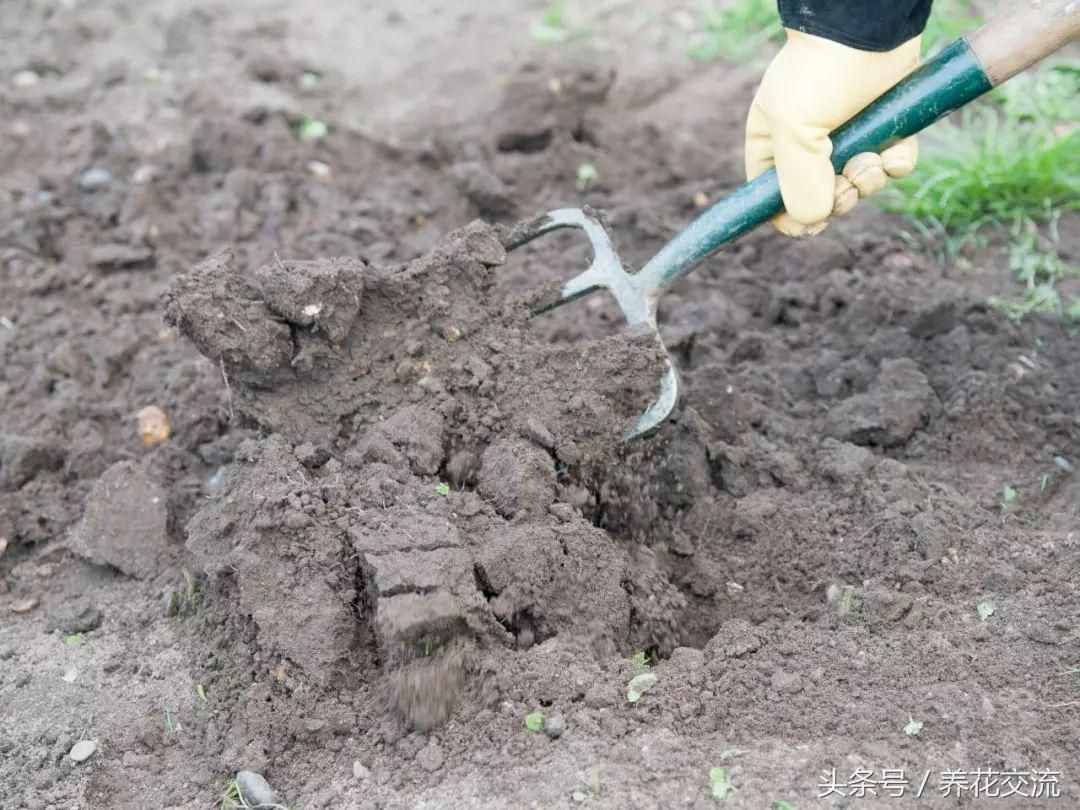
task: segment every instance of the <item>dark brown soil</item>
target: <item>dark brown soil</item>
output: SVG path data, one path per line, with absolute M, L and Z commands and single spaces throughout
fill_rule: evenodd
M 898 223 L 868 205 L 815 240 L 791 242 L 762 229 L 715 257 L 661 300 L 660 324 L 686 385 L 682 405 L 656 437 L 624 446 L 619 434 L 652 397 L 660 368 L 654 344 L 623 331 L 611 304 L 597 297 L 530 321 L 528 302 L 589 260 L 582 237 L 558 233 L 507 254 L 504 229 L 547 208 L 587 203 L 603 211 L 625 260 L 638 266 L 695 213 L 695 194 L 719 195 L 739 183 L 739 130 L 756 71 L 686 64 L 675 23 L 610 22 L 610 36 L 651 51 L 636 61 L 593 47 L 529 50 L 527 3 L 496 11 L 406 3 L 390 14 L 330 2 L 318 14 L 157 2 L 131 7 L 102 3 L 15 3 L 0 9 L 3 127 L 0 173 L 0 808 L 211 808 L 238 769 L 261 771 L 290 808 L 727 807 L 890 807 L 902 799 L 820 797 L 823 774 L 903 768 L 915 785 L 931 772 L 922 807 L 975 805 L 942 793 L 944 770 L 1057 770 L 1061 799 L 987 798 L 998 807 L 1074 807 L 1080 802 L 1080 537 L 1077 533 L 1080 368 L 1076 339 L 1055 321 L 1007 322 L 984 301 L 1010 281 L 1000 248 L 968 257 L 979 272 L 960 274 L 906 248 Z M 352 68 L 324 44 L 358 19 L 372 50 Z M 145 447 L 135 417 L 148 404 L 163 408 L 173 426 L 168 441 Z M 658 683 L 635 704 L 625 696 L 644 652 Z M 305 114 L 328 120 L 331 134 L 315 143 L 297 137 Z M 534 710 L 565 723 L 557 739 L 524 728 Z M 726 767 L 734 790 L 722 803 L 710 796 L 709 770 Z M 66 756 L 76 739 L 96 740 L 97 752 L 81 765 Z M 1063 222 L 1064 250 L 1078 253 L 1076 217 Z M 600 179 L 579 191 L 576 167 L 588 162 Z M 449 29 L 469 57 L 442 52 Z

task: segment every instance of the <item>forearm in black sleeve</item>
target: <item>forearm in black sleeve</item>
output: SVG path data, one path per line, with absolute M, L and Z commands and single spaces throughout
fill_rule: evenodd
M 880 51 L 891 50 L 923 32 L 929 15 L 932 0 L 799 0 L 778 0 L 779 11 L 784 27 L 833 40 L 849 46 L 865 50 Z

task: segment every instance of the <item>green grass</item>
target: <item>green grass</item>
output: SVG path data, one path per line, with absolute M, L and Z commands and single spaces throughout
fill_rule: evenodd
M 633 674 L 637 675 L 648 671 L 652 663 L 651 658 L 648 652 L 644 650 L 638 650 L 633 653 L 630 660 Z
M 1063 301 L 1057 282 L 1078 272 L 1060 260 L 1056 250 L 1056 224 L 1062 215 L 1080 210 L 1080 132 L 1075 123 L 1080 117 L 1080 64 L 1065 61 L 1054 63 L 1010 81 L 952 120 L 939 123 L 922 138 L 923 150 L 916 173 L 896 182 L 876 199 L 885 209 L 905 215 L 925 246 L 932 246 L 941 261 L 951 265 L 972 248 L 984 247 L 992 236 L 1005 239 L 1009 247 L 1009 265 L 1018 285 L 1015 293 L 991 299 L 990 303 L 1010 319 L 1018 321 L 1033 313 L 1047 313 L 1071 321 L 1080 321 L 1080 300 Z
M 227 784 L 225 789 L 218 802 L 218 810 L 253 810 L 253 806 L 246 802 L 240 792 L 238 783 L 235 779 L 231 779 Z M 279 804 L 273 805 L 259 805 L 260 810 L 291 810 L 287 806 Z
M 938 223 L 951 233 L 975 226 L 1050 220 L 1056 211 L 1080 209 L 1080 129 L 1064 135 L 1057 122 L 1045 120 L 1027 121 L 985 105 L 961 116 L 960 123 L 942 122 L 933 130 L 915 173 L 893 184 L 893 193 L 882 198 L 885 207 L 923 221 Z
M 590 36 L 592 32 L 590 26 L 574 23 L 568 14 L 566 0 L 552 0 L 545 9 L 540 18 L 532 23 L 530 27 L 530 34 L 536 41 L 546 43 L 563 43 L 573 40 Z
M 1032 313 L 1047 313 L 1080 323 L 1080 300 L 1062 301 L 1057 282 L 1078 270 L 1065 265 L 1055 253 L 1039 247 L 1062 213 L 1080 210 L 1080 74 L 1080 64 L 1059 59 L 1008 82 L 953 119 L 939 123 L 923 137 L 920 165 L 914 174 L 896 182 L 875 200 L 887 210 L 904 215 L 910 224 L 909 241 L 935 253 L 940 261 L 951 265 L 973 250 L 987 246 L 992 236 L 1008 237 L 1011 269 L 1019 285 L 1015 293 L 993 299 L 990 303 L 1008 317 L 1017 321 Z M 774 0 L 702 1 L 689 55 L 700 60 L 728 59 L 736 62 L 769 57 L 784 37 Z M 928 58 L 954 39 L 977 28 L 983 21 L 969 0 L 937 0 L 923 37 L 924 53 Z
M 202 602 L 203 592 L 202 583 L 186 569 L 182 569 L 181 573 L 183 580 L 183 584 L 169 592 L 166 607 L 166 616 L 171 617 L 188 617 L 198 612 Z
M 972 3 L 961 0 L 935 0 L 929 20 L 923 34 L 923 53 L 927 56 L 931 56 L 957 38 L 979 27 L 984 20 L 973 12 Z
M 938 124 L 922 138 L 923 150 L 916 173 L 893 184 L 877 201 L 888 210 L 905 215 L 924 246 L 932 246 L 940 261 L 951 265 L 970 250 L 987 246 L 990 236 L 1005 237 L 1009 246 L 1009 266 L 1019 286 L 1015 293 L 994 298 L 989 303 L 1016 322 L 1033 313 L 1045 313 L 1080 322 L 1080 301 L 1063 302 L 1057 283 L 1078 270 L 1063 263 L 1054 249 L 1057 221 L 1064 212 L 1080 210 L 1080 132 L 1075 123 L 1080 117 L 1080 63 L 1052 59 L 1051 63 L 1009 81 L 953 120 Z M 924 36 L 924 51 L 931 55 L 948 42 L 982 23 L 968 2 L 938 0 Z
M 1051 61 L 1040 70 L 1015 77 L 991 93 L 991 99 L 997 102 L 1007 117 L 1028 122 L 1044 122 L 1060 126 L 1075 125 L 1080 107 L 1076 94 L 1080 88 L 1080 62 L 1072 60 Z
M 237 782 L 231 779 L 227 784 L 225 789 L 218 803 L 219 810 L 237 810 L 243 807 L 243 802 Z
M 692 58 L 704 61 L 710 61 L 720 58 L 742 61 L 770 54 L 770 43 L 778 44 L 783 41 L 783 31 L 778 15 L 775 0 L 738 0 L 721 8 L 712 2 L 702 2 L 698 10 L 697 20 L 698 24 L 689 53 Z
M 989 303 L 1011 320 L 1020 321 L 1032 313 L 1050 314 L 1072 323 L 1080 323 L 1080 298 L 1072 298 L 1069 302 L 1064 301 L 1058 289 L 1058 282 L 1067 277 L 1080 275 L 1080 268 L 1066 265 L 1055 252 L 1044 252 L 1037 247 L 1036 234 L 1029 227 L 1024 235 L 1015 238 L 1010 250 L 1010 268 L 1021 287 L 1021 291 L 1011 296 L 991 298 Z

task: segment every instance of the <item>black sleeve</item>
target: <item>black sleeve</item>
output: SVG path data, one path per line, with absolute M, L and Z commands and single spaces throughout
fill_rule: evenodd
M 930 12 L 932 0 L 806 0 L 778 0 L 780 17 L 785 27 L 832 40 L 863 50 L 880 51 L 890 50 L 923 32 Z

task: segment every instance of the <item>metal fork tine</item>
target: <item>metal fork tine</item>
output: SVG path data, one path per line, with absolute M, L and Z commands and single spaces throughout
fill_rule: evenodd
M 650 288 L 632 274 L 626 272 L 610 238 L 599 219 L 589 210 L 570 208 L 551 211 L 543 217 L 525 224 L 520 231 L 512 233 L 506 241 L 507 249 L 512 249 L 546 233 L 563 228 L 579 228 L 587 234 L 593 249 L 593 260 L 588 269 L 562 285 L 560 299 L 535 311 L 534 316 L 558 307 L 602 289 L 610 290 L 630 327 L 643 327 L 651 332 L 664 352 L 667 370 L 662 378 L 658 397 L 623 436 L 625 440 L 643 437 L 655 431 L 673 411 L 679 397 L 679 383 L 676 369 L 661 340 L 655 318 L 655 301 Z

